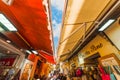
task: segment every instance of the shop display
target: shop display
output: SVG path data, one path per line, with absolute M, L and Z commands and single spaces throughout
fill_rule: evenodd
M 82 75 L 82 70 L 79 66 L 76 71 L 76 77 L 81 77 Z
M 120 66 L 117 65 L 113 65 L 114 68 L 119 75 L 120 75 Z
M 13 68 L 11 68 L 8 72 L 5 78 L 5 80 L 11 80 L 13 77 L 15 73 L 15 69 Z
M 115 69 L 112 65 L 111 67 L 113 71 L 114 76 L 115 74 L 116 79 L 120 79 L 120 74 L 116 72 L 118 71 L 116 70 Z
M 22 74 L 21 80 L 28 80 L 30 75 L 30 70 L 32 69 L 32 65 L 28 63 L 25 65 L 25 67 Z
M 0 58 L 0 66 L 12 66 L 16 58 L 14 57 L 7 56 Z
M 109 75 L 111 80 L 118 80 L 120 77 L 120 68 L 119 63 L 120 65 L 118 58 L 113 54 L 111 54 L 100 58 L 99 61 L 103 67 L 103 69 L 105 73 L 105 74 Z
M 15 72 L 14 67 L 14 63 L 15 65 L 16 57 L 19 55 L 10 54 L 12 55 L 3 55 L 1 52 L 0 63 L 0 80 L 3 79 L 4 79 L 8 80 L 12 78 Z
M 29 80 L 30 79 L 31 69 L 32 71 L 33 62 L 26 59 L 24 65 L 22 69 L 22 72 L 20 73 L 22 73 L 20 78 L 22 79 L 20 80 Z
M 17 73 L 17 75 L 16 73 L 13 79 L 14 80 L 20 80 L 21 70 L 20 68 Z

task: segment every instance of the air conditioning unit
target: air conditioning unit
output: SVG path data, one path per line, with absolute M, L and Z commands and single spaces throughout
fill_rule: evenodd
M 10 5 L 12 4 L 14 0 L 2 0 L 5 4 Z

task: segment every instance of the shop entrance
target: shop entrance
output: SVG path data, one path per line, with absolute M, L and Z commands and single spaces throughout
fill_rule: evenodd
M 16 61 L 18 60 L 19 56 L 19 55 L 14 52 L 11 51 L 1 46 L 0 47 L 0 80 L 4 80 L 8 78 L 11 78 L 12 76 L 11 75 L 15 73 L 16 68 L 15 67 Z M 8 73 L 12 72 L 11 73 L 11 74 Z M 9 76 L 10 76 L 11 77 L 9 77 Z
M 83 73 L 85 74 L 81 77 L 84 78 L 87 80 L 99 80 L 100 79 L 101 80 L 98 68 L 98 64 L 99 64 L 98 58 L 100 58 L 101 57 L 99 52 L 96 53 L 84 59 L 85 64 L 84 62 Z
M 97 66 L 98 64 L 98 58 L 100 58 L 101 57 L 99 52 L 96 53 L 84 59 L 85 63 L 83 63 L 87 66 Z

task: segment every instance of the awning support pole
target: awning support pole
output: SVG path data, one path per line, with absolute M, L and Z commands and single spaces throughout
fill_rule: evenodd
M 82 25 L 75 30 L 67 37 L 62 41 L 59 43 L 61 44 L 69 38 L 74 34 L 81 28 L 84 26 L 85 26 L 86 23 L 83 23 Z

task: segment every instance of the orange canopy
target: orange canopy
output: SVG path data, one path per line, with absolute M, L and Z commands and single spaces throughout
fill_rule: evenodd
M 42 50 L 38 51 L 40 55 L 46 59 L 49 63 L 56 64 L 55 60 L 54 60 L 53 56 L 50 55 L 44 51 L 40 51 Z
M 32 50 L 30 49 L 39 50 L 43 50 L 49 54 L 52 55 L 48 58 L 45 59 L 50 59 L 50 61 L 52 60 L 53 56 L 53 45 L 50 44 L 53 44 L 53 39 L 51 40 L 50 36 L 52 35 L 51 30 L 53 29 L 48 29 L 48 22 L 51 22 L 49 21 L 48 20 L 48 16 L 47 16 L 45 7 L 42 3 L 43 0 L 14 0 L 12 5 L 10 5 L 10 6 L 3 3 L 2 0 L 0 0 L 0 9 L 1 13 L 2 13 L 14 24 L 18 31 L 19 32 L 1 32 L 6 36 L 21 48 L 24 49 Z M 46 54 L 42 53 L 41 53 L 42 55 L 47 56 Z M 22 39 L 18 39 L 18 37 L 20 38 Z

